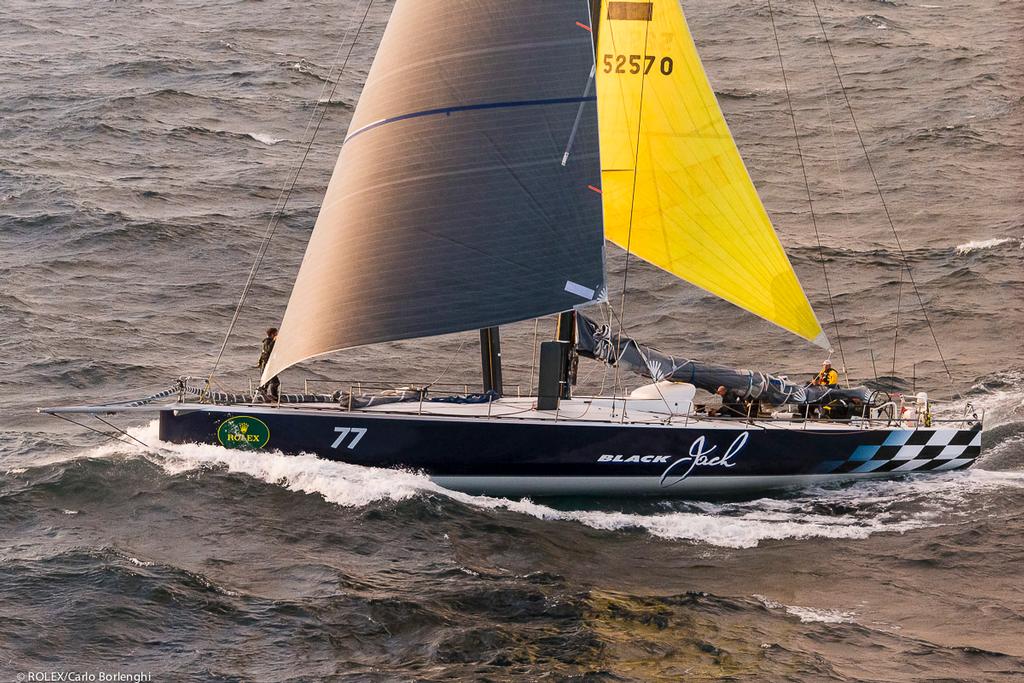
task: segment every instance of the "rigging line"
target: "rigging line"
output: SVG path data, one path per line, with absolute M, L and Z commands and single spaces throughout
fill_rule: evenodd
M 900 271 L 899 284 L 897 300 L 897 306 L 894 335 L 893 348 L 893 355 L 891 375 L 894 379 L 896 376 L 897 348 L 900 319 L 904 268 L 901 266 Z
M 212 386 L 213 377 L 221 361 L 231 334 L 236 324 L 245 300 L 250 292 L 259 268 L 269 249 L 270 242 L 280 222 L 281 216 L 289 200 L 302 168 L 325 116 L 327 110 L 326 103 L 321 110 L 320 115 L 303 155 L 296 166 L 290 185 L 283 189 L 269 222 L 263 239 L 235 310 L 213 368 L 207 380 L 207 389 Z M 332 100 L 366 19 L 374 0 L 370 1 L 350 45 L 348 53 L 326 101 Z M 333 74 L 335 66 L 348 36 L 339 47 L 317 102 L 321 101 Z M 304 140 L 317 114 L 315 104 L 303 135 Z M 204 400 L 202 394 L 199 400 Z
M 55 413 L 48 413 L 53 417 L 55 417 L 70 423 L 78 427 L 83 428 L 101 435 L 107 437 L 107 441 L 112 440 L 124 441 L 120 434 L 110 434 L 74 420 L 63 415 Z
M 838 181 L 843 220 L 847 234 L 852 232 L 845 182 L 840 159 L 840 152 L 837 140 L 834 123 L 831 111 L 831 98 L 829 94 L 829 87 L 824 77 L 821 78 L 830 138 L 832 143 L 836 175 Z M 847 384 L 850 384 L 849 374 L 846 366 L 845 359 L 843 359 L 844 369 Z M 822 72 L 820 63 L 818 73 Z M 877 371 L 875 377 L 877 381 Z
M 619 357 L 621 338 L 624 331 L 625 305 L 630 259 L 630 252 L 637 182 L 637 168 L 639 161 L 641 134 L 643 123 L 643 106 L 647 74 L 642 74 L 641 79 L 637 113 L 637 128 L 634 153 L 629 221 L 626 244 L 622 290 L 620 298 L 619 327 L 619 335 L 616 341 L 616 356 Z M 644 46 L 642 59 L 646 59 L 648 52 L 650 22 L 647 22 L 645 27 Z M 614 383 L 618 388 L 620 377 L 618 363 L 615 364 Z M 625 401 L 622 408 L 625 413 Z
M 660 397 L 668 409 L 670 414 L 672 413 L 671 406 L 658 384 L 661 381 L 666 377 L 656 378 L 650 366 L 649 360 L 646 354 L 642 351 L 639 343 L 632 337 L 630 337 L 637 352 L 646 365 L 652 381 L 652 386 L 654 386 Z M 618 369 L 618 365 L 622 355 L 617 354 L 620 347 L 622 334 L 625 330 L 622 318 L 616 317 L 619 323 L 620 329 L 619 336 L 616 340 L 617 355 L 615 368 Z M 625 392 L 623 392 L 623 413 L 625 413 Z M 614 316 L 614 310 L 610 308 L 611 315 Z M 668 356 L 674 361 L 674 356 Z M 609 324 L 609 332 L 612 327 Z
M 334 67 L 347 39 L 342 41 L 321 92 L 321 96 L 315 104 L 305 130 L 308 131 L 315 118 L 316 124 L 301 158 L 296 167 L 290 183 L 283 189 L 271 217 L 253 264 L 212 369 L 206 381 L 203 393 L 199 398 L 200 403 L 212 385 L 213 379 L 224 354 L 231 335 L 238 320 L 245 301 L 252 288 L 256 276 L 269 248 L 270 243 L 280 223 L 281 217 L 294 189 L 299 176 L 328 110 L 327 104 L 332 100 L 351 57 L 360 34 L 375 0 L 369 0 L 365 11 L 357 27 L 344 60 L 332 85 L 331 91 L 317 118 L 317 108 L 334 72 Z
M 586 385 L 595 374 L 600 368 L 600 366 L 596 364 L 591 366 L 590 371 L 580 379 L 577 383 L 577 385 Z M 605 368 L 610 367 L 605 363 L 600 363 Z
M 600 307 L 606 313 L 605 320 L 610 334 L 612 327 L 612 318 L 611 314 L 612 310 L 612 306 L 609 302 L 605 302 L 604 306 Z M 600 390 L 597 396 L 603 396 L 607 384 L 609 365 L 605 362 L 601 362 L 604 367 L 604 371 L 602 378 Z M 615 392 L 613 386 L 613 409 L 614 407 L 614 396 Z
M 776 46 L 793 129 L 795 142 L 805 187 L 812 224 L 816 240 L 819 261 L 823 272 L 824 282 L 831 312 L 841 359 L 848 382 L 847 366 L 838 319 L 830 284 L 812 197 L 806 165 L 803 154 L 797 124 L 794 104 L 789 86 L 771 0 L 767 0 L 771 25 Z
M 839 188 L 841 203 L 843 210 L 843 221 L 848 231 L 852 230 L 848 208 L 848 202 L 840 157 L 840 153 L 835 131 L 835 127 L 831 111 L 831 100 L 828 85 L 823 80 L 823 93 L 826 105 L 826 111 L 829 128 L 830 137 L 832 144 L 837 178 L 839 182 Z
M 449 359 L 448 363 L 437 378 L 422 388 L 425 391 L 439 382 L 447 373 L 456 359 L 461 353 L 467 340 L 463 339 L 458 348 Z
M 878 379 L 878 374 L 876 365 L 872 338 L 869 332 L 868 337 L 869 347 L 868 347 L 872 368 L 874 379 L 877 385 Z
M 149 451 L 155 452 L 155 449 L 122 429 L 102 418 L 98 414 L 93 414 L 93 417 L 104 424 L 139 444 Z
M 821 14 L 816 0 L 811 0 L 814 8 L 825 44 L 827 48 L 856 133 L 886 218 L 891 228 L 909 278 L 915 292 L 920 307 L 934 342 L 936 349 L 952 388 L 954 383 L 953 377 L 942 351 L 941 347 L 910 266 L 909 261 L 903 249 L 886 201 L 884 197 L 868 151 L 854 113 L 852 105 L 827 34 Z

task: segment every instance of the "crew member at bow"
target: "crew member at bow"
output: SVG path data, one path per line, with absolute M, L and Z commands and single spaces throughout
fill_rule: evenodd
M 266 336 L 263 340 L 261 346 L 261 352 L 257 363 L 257 367 L 262 370 L 266 367 L 275 344 L 278 333 L 278 328 L 269 328 L 266 332 Z M 274 376 L 259 388 L 259 393 L 263 395 L 265 399 L 277 401 L 279 397 L 280 385 L 280 381 L 278 376 Z

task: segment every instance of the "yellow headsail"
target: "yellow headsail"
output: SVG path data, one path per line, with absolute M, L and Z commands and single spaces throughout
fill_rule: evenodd
M 651 2 L 618 2 L 603 0 L 595 22 L 598 33 L 597 70 L 602 176 L 606 237 L 639 257 L 820 346 L 828 347 L 828 341 L 781 245 L 740 156 L 701 63 L 678 0 L 655 0 Z

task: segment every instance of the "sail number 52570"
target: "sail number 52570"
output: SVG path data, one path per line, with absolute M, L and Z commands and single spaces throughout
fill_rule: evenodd
M 642 71 L 644 75 L 649 74 L 657 63 L 661 74 L 668 75 L 672 73 L 674 65 L 673 59 L 667 56 L 659 58 L 653 55 L 622 55 L 604 54 L 603 59 L 603 69 L 605 73 L 638 74 Z

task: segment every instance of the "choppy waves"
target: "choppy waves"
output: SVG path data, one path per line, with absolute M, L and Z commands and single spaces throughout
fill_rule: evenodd
M 797 668 L 811 681 L 859 666 L 854 653 L 870 647 L 887 674 L 918 669 L 1003 676 L 1024 664 L 1005 637 L 982 649 L 977 635 L 941 631 L 927 637 L 867 600 L 885 581 L 857 590 L 860 569 L 842 562 L 840 585 L 822 595 L 767 587 L 736 594 L 724 579 L 717 590 L 680 590 L 681 585 L 754 570 L 763 551 L 784 565 L 805 538 L 827 554 L 873 538 L 895 537 L 900 567 L 925 564 L 932 573 L 949 565 L 968 572 L 993 500 L 1024 501 L 1024 475 L 980 471 L 801 492 L 793 497 L 726 503 L 622 503 L 622 509 L 583 509 L 453 494 L 415 474 L 350 467 L 307 458 L 158 444 L 152 426 L 131 431 L 157 448 L 153 454 L 120 443 L 69 452 L 70 459 L 8 472 L 0 493 L 2 523 L 50 532 L 6 551 L 0 562 L 0 638 L 12 639 L 27 631 L 48 642 L 78 634 L 66 651 L 85 662 L 119 661 L 120 652 L 139 651 L 148 667 L 203 679 L 240 671 L 262 677 L 297 649 L 307 653 L 302 676 L 330 676 L 340 655 L 348 675 L 364 676 L 383 668 L 397 675 L 428 666 L 456 677 L 535 678 L 540 672 L 653 679 L 682 671 L 780 680 Z M 637 566 L 655 561 L 678 565 L 678 577 L 648 583 Z M 565 557 L 566 567 L 537 567 L 548 551 Z M 946 530 L 943 537 L 902 540 L 905 533 Z M 861 545 L 849 549 L 870 556 L 888 551 Z M 244 653 L 245 663 L 215 656 L 226 651 Z M 648 654 L 635 662 L 630 655 L 638 647 Z M 116 540 L 103 542 L 112 526 Z

